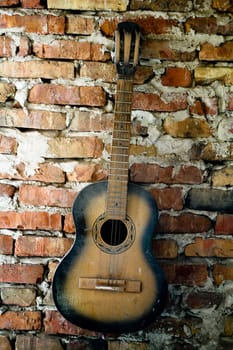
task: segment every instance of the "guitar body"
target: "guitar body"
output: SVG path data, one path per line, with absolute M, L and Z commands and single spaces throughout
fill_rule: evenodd
M 73 245 L 59 265 L 55 273 L 53 284 L 53 294 L 56 306 L 66 319 L 79 327 L 102 332 L 112 332 L 119 333 L 123 332 L 136 331 L 151 323 L 162 310 L 167 290 L 167 286 L 162 272 L 151 252 L 151 240 L 154 232 L 158 214 L 156 204 L 152 196 L 141 187 L 128 182 L 127 215 L 126 220 L 112 220 L 105 214 L 107 190 L 107 182 L 103 181 L 89 185 L 80 192 L 73 205 L 73 213 L 76 229 L 76 238 Z

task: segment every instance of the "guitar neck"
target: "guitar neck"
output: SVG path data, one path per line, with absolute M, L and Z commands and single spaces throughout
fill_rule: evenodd
M 129 159 L 130 132 L 131 126 L 131 110 L 133 86 L 133 79 L 126 79 L 120 78 L 117 82 L 116 96 L 115 105 L 114 122 L 112 138 L 112 144 L 110 166 L 108 181 L 108 188 L 107 201 L 106 214 L 113 219 L 122 220 L 126 218 L 127 202 L 127 194 Z

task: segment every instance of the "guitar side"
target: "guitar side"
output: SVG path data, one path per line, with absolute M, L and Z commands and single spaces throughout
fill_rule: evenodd
M 96 238 L 99 226 L 95 224 L 97 219 L 104 214 L 106 203 L 107 181 L 92 184 L 83 189 L 74 202 L 73 213 L 76 229 L 76 238 L 73 245 L 56 269 L 53 284 L 53 294 L 55 303 L 58 309 L 66 319 L 80 327 L 97 331 L 118 333 L 136 331 L 148 325 L 161 313 L 166 299 L 167 287 L 162 271 L 153 256 L 151 250 L 151 240 L 157 221 L 158 214 L 156 204 L 150 194 L 141 187 L 131 183 L 128 184 L 128 203 L 127 214 L 130 219 L 130 224 L 127 228 L 128 232 L 129 244 L 119 250 L 111 252 L 111 245 L 108 250 L 102 249 Z

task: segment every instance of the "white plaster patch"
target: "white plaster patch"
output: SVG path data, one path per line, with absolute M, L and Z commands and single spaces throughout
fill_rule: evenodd
M 38 132 L 34 132 L 22 133 L 20 131 L 12 129 L 3 128 L 0 133 L 7 136 L 16 138 L 18 144 L 17 153 L 17 157 L 11 157 L 11 163 L 7 164 L 8 157 L 3 157 L 3 165 L 1 161 L 0 168 L 1 172 L 5 173 L 16 174 L 16 170 L 13 170 L 17 164 L 24 163 L 25 165 L 25 175 L 30 176 L 34 175 L 36 170 L 39 166 L 39 163 L 43 162 L 48 150 L 47 138 Z

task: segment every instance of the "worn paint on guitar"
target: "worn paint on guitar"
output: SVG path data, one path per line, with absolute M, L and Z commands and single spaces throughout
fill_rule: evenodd
M 53 284 L 55 303 L 62 314 L 73 323 L 85 328 L 109 332 L 123 332 L 142 328 L 158 315 L 163 306 L 166 289 L 164 282 L 163 275 L 151 253 L 150 245 L 157 218 L 157 210 L 155 202 L 148 192 L 139 186 L 129 183 L 128 196 L 128 215 L 132 220 L 136 229 L 135 239 L 130 248 L 118 254 L 110 254 L 100 250 L 94 242 L 92 229 L 96 218 L 104 212 L 106 199 L 107 183 L 101 182 L 89 186 L 82 191 L 74 203 L 73 211 L 77 232 L 77 238 L 72 248 L 63 260 L 56 271 Z M 79 288 L 79 278 L 107 279 L 109 283 L 109 289 L 85 289 Z M 140 291 L 135 292 L 119 291 L 112 291 L 110 287 L 114 284 L 114 280 L 133 281 L 140 281 L 141 285 Z

